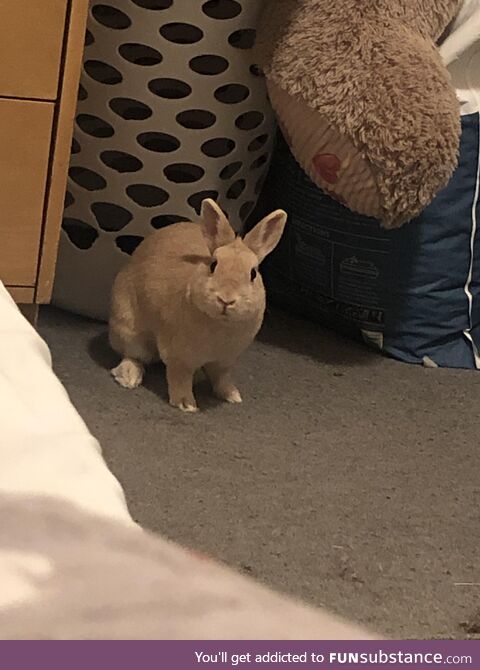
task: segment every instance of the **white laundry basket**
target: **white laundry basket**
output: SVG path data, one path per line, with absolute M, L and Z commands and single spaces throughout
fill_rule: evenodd
M 63 225 L 53 303 L 70 310 L 100 319 L 107 318 L 110 289 L 116 273 L 141 240 L 153 230 L 177 221 L 195 218 L 203 197 L 216 197 L 238 231 L 254 206 L 269 162 L 275 121 L 267 99 L 265 84 L 252 59 L 256 20 L 261 4 L 258 0 L 108 0 L 91 4 Z

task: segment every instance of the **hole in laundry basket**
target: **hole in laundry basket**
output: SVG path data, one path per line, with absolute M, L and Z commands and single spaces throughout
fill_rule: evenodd
M 92 170 L 82 167 L 72 166 L 69 170 L 69 176 L 76 184 L 90 191 L 100 190 L 106 188 L 106 180 L 100 175 Z
M 253 171 L 261 167 L 267 163 L 268 159 L 268 153 L 265 153 L 252 162 L 249 169 Z
M 107 166 L 121 173 L 134 172 L 141 170 L 143 166 L 143 162 L 136 157 L 125 152 L 113 150 L 108 151 L 103 151 L 100 155 L 102 162 Z
M 253 152 L 257 151 L 258 150 L 264 146 L 268 139 L 268 134 L 262 134 L 253 139 L 248 146 L 248 151 Z
M 117 115 L 126 120 L 144 120 L 150 117 L 153 112 L 147 105 L 140 101 L 129 98 L 114 98 L 109 101 L 110 107 Z
M 205 170 L 201 167 L 193 164 L 181 163 L 171 164 L 164 168 L 164 173 L 167 179 L 175 183 L 192 183 L 201 179 L 205 173 Z
M 191 86 L 185 82 L 171 78 L 158 78 L 150 81 L 148 87 L 151 92 L 160 97 L 170 99 L 178 99 L 186 97 L 190 95 L 192 91 Z
M 192 44 L 200 41 L 203 37 L 203 31 L 199 28 L 191 24 L 174 22 L 161 26 L 160 33 L 164 38 L 171 42 L 178 44 Z
M 205 190 L 193 194 L 189 197 L 187 201 L 190 206 L 195 210 L 197 214 L 200 214 L 201 202 L 202 204 L 203 200 L 209 198 L 215 200 L 218 198 L 218 191 L 212 190 Z
M 144 239 L 144 238 L 140 236 L 130 235 L 123 235 L 117 237 L 115 241 L 116 245 L 121 251 L 130 255 L 132 254 Z
M 87 100 L 88 94 L 85 88 L 80 84 L 79 83 L 78 95 L 77 97 L 79 101 Z
M 228 190 L 226 195 L 228 199 L 237 199 L 241 195 L 244 190 L 247 182 L 243 179 L 241 179 L 236 181 L 232 184 Z
M 152 228 L 159 229 L 175 223 L 181 222 L 185 222 L 187 220 L 185 216 L 182 216 L 174 214 L 162 214 L 152 218 L 151 222 Z
M 81 147 L 78 141 L 74 138 L 72 138 L 71 152 L 72 154 L 76 154 L 80 152 L 81 151 Z
M 246 219 L 252 210 L 256 202 L 252 201 L 245 201 L 240 208 L 239 214 L 241 219 L 244 220 Z
M 232 83 L 217 88 L 214 94 L 216 99 L 221 102 L 227 104 L 235 104 L 243 101 L 249 96 L 250 92 L 246 86 L 239 84 Z
M 205 54 L 194 57 L 189 62 L 190 69 L 199 74 L 213 76 L 225 72 L 229 66 L 229 64 L 227 60 L 221 56 L 210 54 Z
M 166 152 L 172 152 L 176 150 L 180 147 L 180 142 L 177 138 L 166 133 L 152 131 L 139 134 L 137 140 L 141 146 L 150 151 L 163 153 Z
M 122 82 L 123 78 L 121 73 L 116 68 L 101 61 L 95 60 L 87 60 L 84 64 L 84 70 L 91 78 L 100 83 L 111 85 L 115 85 Z
M 101 229 L 109 232 L 120 231 L 132 220 L 133 216 L 131 212 L 125 208 L 115 204 L 106 202 L 96 202 L 91 205 L 91 209 Z
M 65 217 L 63 220 L 62 227 L 72 244 L 78 248 L 83 250 L 90 249 L 99 235 L 98 231 L 92 226 L 77 218 Z
M 235 147 L 235 143 L 232 139 L 226 138 L 214 138 L 203 143 L 201 147 L 201 151 L 207 156 L 216 158 L 225 156 L 233 151 Z
M 155 10 L 168 9 L 173 4 L 173 0 L 132 0 L 132 2 L 138 6 L 146 9 Z
M 211 18 L 218 19 L 230 19 L 239 15 L 242 10 L 241 4 L 235 0 L 209 0 L 203 4 L 202 9 L 205 14 Z
M 66 191 L 64 202 L 64 209 L 68 208 L 69 207 L 73 204 L 74 204 L 75 200 L 72 194 L 68 191 Z
M 256 29 L 241 29 L 236 31 L 235 31 L 229 36 L 228 41 L 230 45 L 236 48 L 243 49 L 249 49 L 253 47 L 255 42 L 256 34 Z
M 85 34 L 85 38 L 84 43 L 85 47 L 89 46 L 95 42 L 95 40 L 92 33 L 87 29 Z
M 255 64 L 252 64 L 249 69 L 251 74 L 256 77 L 262 77 L 264 76 L 262 71 L 259 65 Z
M 78 114 L 76 118 L 76 122 L 79 128 L 88 135 L 99 138 L 106 138 L 114 136 L 114 129 L 109 123 L 98 117 L 88 114 Z
M 136 43 L 126 43 L 119 46 L 119 54 L 127 61 L 134 64 L 144 66 L 153 66 L 162 62 L 163 58 L 159 51 L 158 51 L 152 47 L 142 44 Z
M 256 111 L 250 111 L 244 113 L 237 117 L 235 124 L 239 129 L 244 130 L 252 130 L 259 126 L 264 121 L 264 117 L 263 113 Z
M 127 14 L 112 6 L 104 4 L 97 4 L 92 7 L 91 12 L 97 22 L 107 27 L 114 29 L 125 29 L 131 26 L 131 21 Z
M 161 188 L 153 185 L 145 184 L 134 184 L 127 187 L 126 190 L 127 195 L 137 204 L 144 207 L 152 207 L 164 204 L 169 198 L 169 194 Z
M 186 110 L 177 114 L 176 119 L 179 124 L 184 127 L 190 129 L 203 129 L 208 128 L 215 124 L 216 120 L 216 116 L 211 112 L 205 110 L 195 109 L 190 110 Z
M 236 161 L 224 167 L 221 171 L 219 175 L 221 179 L 225 179 L 225 180 L 229 179 L 235 175 L 239 170 L 242 166 L 242 161 Z

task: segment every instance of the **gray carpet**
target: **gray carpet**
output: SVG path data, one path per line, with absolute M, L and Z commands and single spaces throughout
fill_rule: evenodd
M 477 609 L 480 599 L 479 391 L 480 375 L 474 372 L 425 369 L 393 362 L 306 322 L 275 313 L 269 315 L 260 338 L 243 359 L 237 378 L 245 400 L 243 406 L 218 405 L 202 382 L 198 395 L 202 413 L 186 416 L 167 406 L 163 369 L 158 365 L 148 373 L 144 387 L 130 392 L 115 385 L 106 370 L 116 360 L 106 345 L 105 326 L 49 308 L 41 312 L 40 330 L 52 349 L 55 368 L 89 427 L 102 444 L 108 464 L 124 486 L 133 517 L 143 525 L 191 547 L 197 548 L 272 586 L 349 617 L 396 638 L 465 637 L 480 631 Z

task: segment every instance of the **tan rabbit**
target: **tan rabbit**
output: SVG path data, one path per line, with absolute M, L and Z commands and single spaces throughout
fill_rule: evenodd
M 214 201 L 207 199 L 202 202 L 200 223 L 177 223 L 155 232 L 142 243 L 116 278 L 113 289 L 109 331 L 111 347 L 122 356 L 122 362 L 111 372 L 117 382 L 127 388 L 134 388 L 141 384 L 145 365 L 160 358 L 165 363 L 170 404 L 188 412 L 196 412 L 197 406 L 193 391 L 193 378 L 196 371 L 203 368 L 217 396 L 231 403 L 241 403 L 241 396 L 231 377 L 231 370 L 238 358 L 254 339 L 262 323 L 265 309 L 265 290 L 258 268 L 261 261 L 275 248 L 283 232 L 287 216 L 283 210 L 277 210 L 266 217 L 243 239 L 236 236 L 223 212 Z

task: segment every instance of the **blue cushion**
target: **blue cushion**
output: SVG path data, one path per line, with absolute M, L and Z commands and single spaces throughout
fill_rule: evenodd
M 462 118 L 462 135 L 458 167 L 449 184 L 417 219 L 394 231 L 384 231 L 375 220 L 351 212 L 327 196 L 312 183 L 298 165 L 280 136 L 260 203 L 260 211 L 281 207 L 290 214 L 286 231 L 278 248 L 265 263 L 263 271 L 270 299 L 283 306 L 343 332 L 362 337 L 398 359 L 412 363 L 421 363 L 426 356 L 439 366 L 476 368 L 476 341 L 480 345 L 480 234 L 479 170 L 480 140 L 479 114 L 471 114 Z

